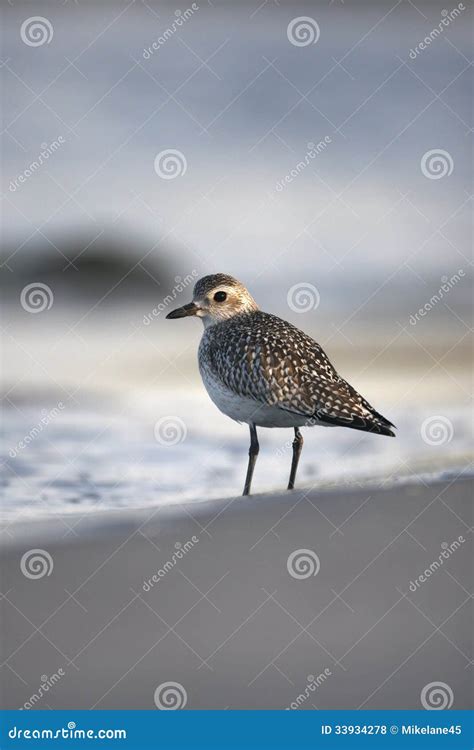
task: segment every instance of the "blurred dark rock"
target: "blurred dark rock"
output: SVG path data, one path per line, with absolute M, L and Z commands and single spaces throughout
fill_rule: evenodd
M 51 243 L 46 240 L 36 241 L 36 247 L 25 254 L 17 253 L 1 269 L 2 298 L 7 301 L 17 300 L 22 289 L 26 284 L 40 282 L 49 286 L 72 303 L 99 300 L 104 297 L 103 304 L 119 304 L 134 298 L 155 298 L 159 295 L 168 293 L 175 283 L 174 278 L 178 270 L 178 264 L 170 258 L 181 256 L 175 248 L 155 246 L 156 241 L 129 234 L 105 231 L 94 239 L 84 231 L 71 230 L 65 235 L 52 236 Z M 15 246 L 4 248 L 4 257 L 9 258 L 15 250 Z

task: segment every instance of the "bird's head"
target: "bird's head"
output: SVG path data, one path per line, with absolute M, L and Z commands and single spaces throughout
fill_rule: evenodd
M 197 281 L 193 291 L 193 301 L 169 313 L 166 317 L 170 319 L 180 318 L 194 315 L 201 318 L 205 327 L 224 321 L 236 315 L 257 310 L 258 306 L 246 288 L 238 281 L 232 277 L 224 274 L 216 274 L 206 276 Z

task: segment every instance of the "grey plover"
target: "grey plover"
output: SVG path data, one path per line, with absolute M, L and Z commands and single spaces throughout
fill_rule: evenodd
M 341 426 L 388 436 L 395 436 L 391 428 L 395 426 L 381 415 L 348 383 L 339 375 L 318 343 L 293 325 L 273 315 L 261 311 L 247 289 L 233 277 L 220 273 L 203 277 L 195 284 L 192 302 L 169 313 L 166 317 L 171 319 L 195 316 L 202 318 L 204 328 L 198 355 L 200 372 L 208 394 L 219 410 L 234 420 L 248 424 L 250 429 L 249 459 L 243 494 L 249 495 L 259 447 L 256 427 L 290 427 L 294 429 L 293 453 L 288 488 L 293 489 L 303 442 L 300 426 Z

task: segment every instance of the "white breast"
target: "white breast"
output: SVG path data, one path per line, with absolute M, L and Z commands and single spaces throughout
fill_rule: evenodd
M 271 406 L 263 404 L 245 396 L 240 396 L 229 389 L 218 379 L 212 373 L 208 368 L 202 366 L 201 371 L 203 382 L 211 399 L 221 412 L 237 422 L 252 423 L 264 427 L 293 427 L 306 425 L 308 417 L 292 414 L 276 406 Z

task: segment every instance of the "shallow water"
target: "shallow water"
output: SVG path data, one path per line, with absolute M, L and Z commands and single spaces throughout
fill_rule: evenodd
M 248 441 L 248 427 L 233 422 L 217 412 L 204 392 L 197 390 L 186 394 L 168 393 L 147 404 L 114 410 L 68 405 L 60 411 L 52 404 L 7 409 L 4 413 L 4 467 L 2 516 L 9 520 L 59 513 L 86 513 L 111 509 L 149 507 L 164 503 L 197 502 L 214 497 L 240 495 L 246 468 Z M 305 444 L 298 477 L 300 486 L 388 484 L 400 481 L 408 475 L 441 477 L 448 471 L 459 471 L 468 464 L 469 436 L 468 412 L 451 406 L 440 417 L 421 409 L 389 414 L 399 427 L 396 440 L 345 429 L 304 429 Z M 261 448 L 254 478 L 254 492 L 283 489 L 286 485 L 291 459 L 292 430 L 260 429 L 259 434 Z

